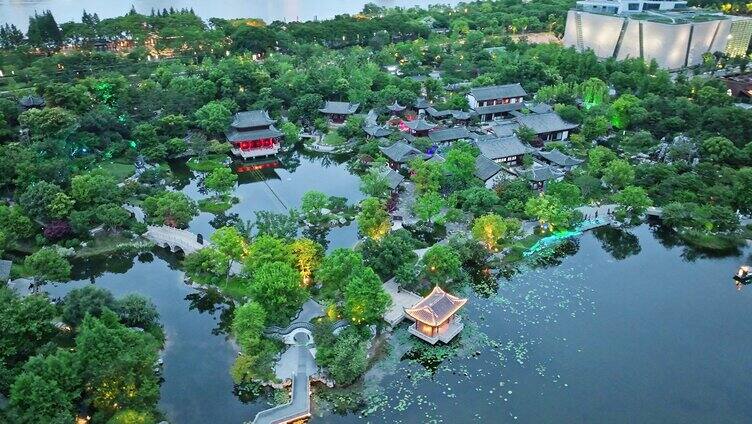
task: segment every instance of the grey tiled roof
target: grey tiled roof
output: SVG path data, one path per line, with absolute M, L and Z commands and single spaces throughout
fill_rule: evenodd
M 513 135 L 508 137 L 479 140 L 476 140 L 475 144 L 480 149 L 481 154 L 493 160 L 522 155 L 530 150 L 519 140 L 517 136 Z
M 395 190 L 406 178 L 398 172 L 388 167 L 387 169 L 383 174 L 386 178 L 388 180 L 389 186 L 391 190 Z
M 477 114 L 481 115 L 499 113 L 509 112 L 522 109 L 524 105 L 521 101 L 516 103 L 498 104 L 497 105 L 481 106 L 474 109 Z
M 377 138 L 386 137 L 390 135 L 393 131 L 389 129 L 379 125 L 370 125 L 363 128 L 366 133 L 371 136 Z
M 414 105 L 417 109 L 425 109 L 429 107 L 431 107 L 431 103 L 426 99 L 421 97 L 415 100 Z
M 471 89 L 470 93 L 476 100 L 481 101 L 506 98 L 526 96 L 526 92 L 518 82 L 514 84 L 511 84 L 492 86 L 479 87 Z
M 545 113 L 552 112 L 553 108 L 549 105 L 545 103 L 538 103 L 534 104 L 528 104 L 527 107 L 531 112 L 540 114 Z
M 462 299 L 446 293 L 440 288 L 436 286 L 431 293 L 411 308 L 407 308 L 405 312 L 417 320 L 432 326 L 437 326 L 445 321 L 458 311 L 467 301 L 467 299 Z
M 451 110 L 454 119 L 461 120 L 465 120 L 470 119 L 472 113 L 468 112 L 459 110 Z
M 453 111 L 449 110 L 445 110 L 441 111 L 438 110 L 433 107 L 428 107 L 430 108 L 426 108 L 426 111 L 431 117 L 436 118 L 444 118 L 452 115 Z
M 396 100 L 394 103 L 386 107 L 391 111 L 394 112 L 401 112 L 405 110 L 406 108 L 407 107 L 400 105 Z
M 436 125 L 428 122 L 424 118 L 419 118 L 412 121 L 404 121 L 405 125 L 409 128 L 414 131 L 425 131 L 430 130 L 436 127 Z
M 476 158 L 474 175 L 483 181 L 486 181 L 491 178 L 502 170 L 501 166 L 492 160 L 485 156 L 481 154 Z
M 432 131 L 427 136 L 435 143 L 439 143 L 458 140 L 463 139 L 467 139 L 472 138 L 472 134 L 464 127 L 453 127 L 455 128 L 450 128 Z
M 495 122 L 491 125 L 491 129 L 497 137 L 507 137 L 514 136 L 517 128 L 519 128 L 519 124 L 513 120 L 504 120 Z
M 38 107 L 42 107 L 46 104 L 44 98 L 37 96 L 24 96 L 19 100 L 19 104 L 25 108 Z
M 318 111 L 327 114 L 334 114 L 345 115 L 354 114 L 357 110 L 359 106 L 359 103 L 355 103 L 334 101 L 326 101 L 325 106 Z
M 262 127 L 267 127 L 275 123 L 275 120 L 270 118 L 267 111 L 259 110 L 253 110 L 251 111 L 245 111 L 236 113 L 231 126 L 238 129 L 242 129 Z
M 264 128 L 256 130 L 251 130 L 245 131 L 232 128 L 225 134 L 229 142 L 235 142 L 249 140 L 256 140 L 260 139 L 281 137 L 283 134 L 272 125 L 268 128 Z
M 559 178 L 563 176 L 563 174 L 554 170 L 549 166 L 543 166 L 524 171 L 521 172 L 521 175 L 525 178 L 530 181 L 537 182 L 542 182 Z
M 583 163 L 584 160 L 569 156 L 563 153 L 557 149 L 550 151 L 540 151 L 536 152 L 536 155 L 552 163 L 560 166 L 565 167 L 575 166 Z
M 515 118 L 518 123 L 532 129 L 536 134 L 540 134 L 575 129 L 578 125 L 564 121 L 556 112 L 548 112 L 550 113 L 534 114 L 525 115 Z
M 387 147 L 379 147 L 380 151 L 391 160 L 398 163 L 404 163 L 417 157 L 422 157 L 423 153 L 414 147 L 402 142 L 397 142 Z

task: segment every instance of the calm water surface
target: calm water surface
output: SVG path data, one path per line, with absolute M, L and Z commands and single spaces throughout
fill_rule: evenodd
M 100 18 L 109 18 L 123 15 L 129 11 L 132 4 L 139 13 L 149 14 L 152 9 L 176 8 L 193 8 L 198 15 L 205 19 L 213 17 L 224 18 L 260 18 L 268 22 L 279 20 L 285 21 L 323 19 L 331 18 L 338 14 L 360 12 L 368 2 L 387 7 L 406 7 L 419 6 L 424 7 L 434 4 L 458 4 L 458 0 L 239 0 L 206 1 L 202 0 L 0 0 L 0 23 L 12 23 L 25 31 L 28 25 L 28 17 L 36 11 L 51 10 L 58 23 L 74 20 L 79 22 L 83 10 L 98 14 Z
M 752 361 L 748 360 L 752 347 L 752 320 L 747 319 L 752 303 L 752 286 L 737 291 L 730 277 L 740 263 L 752 260 L 751 249 L 711 258 L 678 245 L 669 235 L 645 225 L 627 233 L 613 230 L 587 234 L 565 247 L 544 266 L 528 268 L 509 278 L 474 285 L 465 315 L 466 327 L 458 340 L 436 352 L 449 354 L 442 360 L 418 360 L 404 353 L 417 343 L 402 327 L 393 335 L 394 352 L 369 372 L 368 383 L 357 391 L 366 395 L 372 407 L 368 415 L 323 413 L 312 422 L 331 423 L 370 422 L 534 422 L 538 423 L 581 422 L 631 423 L 636 422 L 706 422 L 747 423 L 752 421 Z M 157 304 L 168 338 L 160 405 L 173 423 L 242 423 L 267 406 L 264 399 L 245 404 L 236 398 L 228 371 L 236 352 L 222 330 L 228 307 L 218 295 L 204 294 L 184 285 L 174 257 L 157 248 L 153 253 L 93 259 L 75 264 L 76 281 L 48 287 L 53 296 L 61 296 L 72 288 L 94 283 L 110 290 L 118 297 L 134 292 L 148 296 Z
M 189 224 L 189 230 L 205 235 L 211 234 L 215 229 L 225 225 L 234 219 L 239 219 L 244 222 L 256 220 L 254 212 L 264 210 L 280 213 L 286 213 L 289 207 L 299 209 L 302 196 L 308 191 L 316 190 L 331 196 L 343 197 L 347 199 L 349 204 L 354 204 L 363 199 L 363 195 L 359 190 L 360 178 L 349 171 L 345 163 L 331 156 L 306 153 L 297 150 L 280 155 L 277 167 L 249 172 L 238 172 L 239 183 L 233 194 L 240 201 L 224 214 L 219 216 L 203 212 Z M 211 196 L 203 190 L 203 174 L 190 171 L 183 163 L 172 163 L 173 173 L 179 177 L 178 188 L 190 197 L 196 200 Z M 351 247 L 358 241 L 357 224 L 353 221 L 350 225 L 332 228 L 326 235 L 328 248 Z M 235 163 L 231 166 L 236 170 L 248 164 Z

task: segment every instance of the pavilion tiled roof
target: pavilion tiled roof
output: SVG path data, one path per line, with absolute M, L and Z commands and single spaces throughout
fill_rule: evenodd
M 423 153 L 414 147 L 402 142 L 397 142 L 387 147 L 379 147 L 380 151 L 391 160 L 397 163 L 404 163 L 417 157 L 423 157 Z
M 523 97 L 527 95 L 527 93 L 518 82 L 514 84 L 511 84 L 492 86 L 479 87 L 471 89 L 470 93 L 476 100 L 481 101 L 499 99 L 517 97 Z
M 543 166 L 530 169 L 522 172 L 521 175 L 528 180 L 534 182 L 543 182 L 551 180 L 554 180 L 563 176 L 562 173 L 554 170 L 549 166 Z
M 559 166 L 566 167 L 576 166 L 582 164 L 585 160 L 580 159 L 567 155 L 563 153 L 557 149 L 550 151 L 540 151 L 536 153 L 539 156 L 549 162 Z
M 326 101 L 325 106 L 318 110 L 325 114 L 350 115 L 355 113 L 359 107 L 359 103 L 355 103 L 334 101 Z
M 395 112 L 401 112 L 405 110 L 406 108 L 407 107 L 400 105 L 395 99 L 395 102 L 387 107 L 390 111 Z
M 435 128 L 437 125 L 427 122 L 424 118 L 419 118 L 412 121 L 404 121 L 405 126 L 414 131 L 427 131 Z
M 443 291 L 440 287 L 436 286 L 429 295 L 424 298 L 412 307 L 404 309 L 406 313 L 417 321 L 432 326 L 439 326 L 457 312 L 467 301 L 467 299 L 463 299 L 449 294 Z
M 521 101 L 516 103 L 511 103 L 483 106 L 476 107 L 474 110 L 479 115 L 484 115 L 489 114 L 509 112 L 518 110 L 523 109 L 524 105 Z
M 428 113 L 431 117 L 440 119 L 441 118 L 445 118 L 453 115 L 452 110 L 446 110 L 440 111 L 433 107 L 430 107 L 426 108 L 426 113 Z
M 519 139 L 516 135 L 510 135 L 512 136 L 477 140 L 475 142 L 476 146 L 478 147 L 482 155 L 494 160 L 522 155 L 528 152 L 529 150 Z
M 236 113 L 231 126 L 238 129 L 242 129 L 262 127 L 267 127 L 275 123 L 275 120 L 271 119 L 267 111 L 261 110 L 252 110 L 250 111 L 245 111 Z
M 448 128 L 434 131 L 428 134 L 428 136 L 432 142 L 436 143 L 440 143 L 457 140 L 473 138 L 473 134 L 468 131 L 466 127 L 455 127 L 453 128 Z
M 417 109 L 425 109 L 429 107 L 431 107 L 431 103 L 425 98 L 422 97 L 417 99 L 414 103 L 414 107 Z
M 398 172 L 388 167 L 382 174 L 387 180 L 389 185 L 390 190 L 396 190 L 399 186 L 406 178 Z
M 281 137 L 283 134 L 272 125 L 267 128 L 263 128 L 254 130 L 240 130 L 235 128 L 231 128 L 225 134 L 228 141 L 233 142 L 271 138 Z
M 390 135 L 393 131 L 389 129 L 379 125 L 370 125 L 363 128 L 366 133 L 371 136 L 377 138 L 386 137 Z
M 515 118 L 519 125 L 527 126 L 537 134 L 543 134 L 574 129 L 578 127 L 578 125 L 564 121 L 556 112 L 540 113 L 536 113 L 520 116 Z
M 475 165 L 475 170 L 474 175 L 478 178 L 485 182 L 497 174 L 502 171 L 502 167 L 498 164 L 492 160 L 485 156 L 481 154 L 476 158 Z

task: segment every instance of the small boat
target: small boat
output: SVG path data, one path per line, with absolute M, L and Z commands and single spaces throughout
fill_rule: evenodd
M 736 274 L 734 275 L 734 279 L 739 282 L 746 284 L 752 282 L 752 267 L 745 265 L 740 267 Z

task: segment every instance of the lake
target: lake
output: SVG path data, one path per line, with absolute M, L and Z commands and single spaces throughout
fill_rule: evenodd
M 430 351 L 436 356 L 404 353 L 420 343 L 399 327 L 392 339 L 393 352 L 369 372 L 366 384 L 356 389 L 370 401 L 365 410 L 334 415 L 319 403 L 312 423 L 406 422 L 709 422 L 740 423 L 752 421 L 752 392 L 749 381 L 752 321 L 746 318 L 752 304 L 752 286 L 737 290 L 731 278 L 740 263 L 752 261 L 751 248 L 714 257 L 682 246 L 665 230 L 644 225 L 628 232 L 610 229 L 587 233 L 564 247 L 542 264 L 522 268 L 511 276 L 474 284 L 464 318 L 466 329 L 451 345 Z M 235 396 L 228 372 L 236 350 L 224 337 L 222 317 L 228 307 L 217 294 L 203 294 L 182 283 L 182 273 L 176 267 L 176 257 L 159 248 L 152 253 L 101 258 L 75 263 L 75 282 L 48 287 L 52 295 L 61 296 L 72 288 L 94 283 L 110 290 L 118 297 L 134 291 L 149 296 L 157 306 L 168 337 L 160 405 L 173 423 L 242 423 L 267 406 L 264 399 L 245 404 Z
M 224 18 L 260 18 L 267 22 L 278 20 L 285 21 L 327 19 L 343 13 L 353 14 L 361 11 L 365 4 L 370 3 L 388 7 L 408 7 L 417 6 L 426 7 L 433 4 L 458 4 L 457 0 L 280 0 L 225 0 L 218 2 L 212 2 L 201 0 L 0 0 L 0 24 L 11 23 L 25 31 L 28 25 L 28 17 L 36 11 L 51 10 L 58 23 L 74 20 L 79 22 L 84 9 L 90 13 L 97 13 L 101 19 L 125 15 L 133 5 L 139 13 L 149 14 L 152 9 L 175 8 L 193 8 L 196 13 L 206 20 L 213 17 Z

